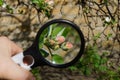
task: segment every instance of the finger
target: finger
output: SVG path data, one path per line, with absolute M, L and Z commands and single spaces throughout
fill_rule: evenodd
M 12 56 L 21 52 L 23 52 L 22 48 L 16 44 L 12 41 L 10 41 L 11 47 L 10 45 L 11 49 L 11 54 Z
M 7 45 L 8 45 L 8 46 L 10 50 L 9 49 L 10 53 L 9 51 L 10 55 L 12 55 L 12 56 L 23 51 L 21 47 L 20 47 L 12 41 L 6 37 L 5 36 L 1 36 L 3 37 L 0 37 L 0 40 L 3 40 L 1 42 Z
M 3 60 L 5 60 L 5 63 L 1 65 L 1 72 L 2 78 L 10 80 L 35 80 L 35 79 L 32 74 L 28 71 L 22 68 L 16 64 L 10 59 L 7 58 Z

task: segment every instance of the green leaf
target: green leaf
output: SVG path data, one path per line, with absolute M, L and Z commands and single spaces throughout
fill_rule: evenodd
M 112 37 L 112 33 L 110 33 L 107 35 L 107 39 L 110 39 L 108 38 Z
M 94 56 L 96 60 L 100 60 L 101 59 L 99 54 L 94 54 Z
M 52 24 L 49 28 L 48 35 L 47 37 L 50 37 L 52 33 Z
M 52 36 L 54 37 L 58 36 L 62 36 L 61 35 L 65 37 L 67 36 L 71 29 L 71 27 L 61 24 L 62 25 L 59 24 L 58 24 L 54 25 L 53 29 L 54 28 L 52 32 Z
M 68 34 L 69 32 L 70 34 L 71 27 L 66 27 L 63 33 L 62 34 L 65 38 Z
M 42 49 L 39 50 L 43 57 L 47 57 L 49 54 L 46 50 Z
M 107 70 L 107 66 L 99 66 L 99 70 L 102 72 L 106 71 Z
M 100 60 L 100 64 L 104 64 L 107 63 L 108 59 L 107 58 L 103 58 Z
M 8 5 L 6 7 L 8 12 L 12 14 L 13 13 L 13 9 Z
M 77 70 L 77 67 L 75 66 L 70 66 L 69 69 L 73 71 L 73 70 Z
M 98 68 L 100 66 L 99 63 L 95 63 L 94 66 L 96 68 Z
M 39 69 L 37 68 L 35 68 L 30 71 L 34 74 L 35 74 L 39 73 Z
M 104 0 L 104 3 L 107 4 L 108 2 L 108 0 Z
M 114 24 L 112 25 L 117 24 L 117 20 L 113 20 L 112 18 L 111 23 Z
M 91 69 L 89 67 L 85 67 L 84 75 L 85 74 L 86 75 L 90 75 L 91 73 Z
M 65 26 L 57 35 L 57 36 L 61 36 L 63 33 L 65 29 Z
M 40 2 L 37 0 L 31 0 L 32 2 L 33 3 L 39 4 L 38 3 Z
M 64 28 L 59 26 L 58 27 L 54 27 L 54 28 L 52 32 L 52 37 L 56 37 L 59 32 Z
M 0 0 L 0 6 L 4 5 L 3 4 L 3 0 Z
M 56 54 L 53 54 L 52 58 L 53 62 L 60 64 L 62 64 L 64 61 L 62 57 Z
M 98 40 L 96 39 L 100 38 L 101 34 L 99 33 L 93 37 L 94 40 Z

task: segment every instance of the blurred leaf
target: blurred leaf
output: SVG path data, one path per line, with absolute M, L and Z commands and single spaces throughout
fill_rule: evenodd
M 47 57 L 49 54 L 46 50 L 42 49 L 40 49 L 40 53 L 41 53 L 43 57 Z
M 32 2 L 33 3 L 38 4 L 39 2 L 39 0 L 31 0 Z
M 102 56 L 106 56 L 110 53 L 107 52 L 104 52 L 103 51 Z
M 104 3 L 107 4 L 108 2 L 108 0 L 104 0 Z
M 0 0 L 0 6 L 4 5 L 3 4 L 3 0 Z
M 62 57 L 56 54 L 53 54 L 52 59 L 55 63 L 62 64 L 64 61 Z
M 94 40 L 98 40 L 96 39 L 100 38 L 101 34 L 99 33 L 97 34 L 93 37 Z
M 108 71 L 107 70 L 107 66 L 99 66 L 99 70 L 102 72 Z
M 12 14 L 13 13 L 13 9 L 8 5 L 6 7 L 8 12 Z
M 117 20 L 113 20 L 112 18 L 111 22 L 113 25 L 118 23 Z
M 91 69 L 89 67 L 85 67 L 84 75 L 85 74 L 86 75 L 90 75 L 91 73 Z
M 69 69 L 72 70 L 77 70 L 77 67 L 73 66 L 70 66 Z
M 31 70 L 31 71 L 34 76 L 36 79 L 37 80 L 42 80 L 40 74 L 40 69 L 38 67 Z
M 100 60 L 101 59 L 99 54 L 94 54 L 94 56 L 96 60 Z
M 112 37 L 112 33 L 110 33 L 107 35 L 107 39 L 110 39 L 108 38 Z
M 100 67 L 99 66 L 99 63 L 95 63 L 94 66 L 96 68 Z
M 38 73 L 39 73 L 39 69 L 37 68 L 32 69 L 31 71 L 34 75 Z
M 107 63 L 108 59 L 107 58 L 103 58 L 100 60 L 100 64 L 104 64 Z

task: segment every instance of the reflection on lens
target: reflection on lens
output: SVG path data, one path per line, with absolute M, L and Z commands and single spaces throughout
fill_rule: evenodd
M 45 57 L 45 59 L 51 63 L 56 64 L 63 64 L 68 63 L 74 59 L 76 57 L 80 50 L 80 46 L 81 42 L 79 36 L 79 35 L 75 29 L 69 25 L 64 23 L 55 23 L 51 25 L 50 25 L 46 28 L 45 28 L 39 38 L 39 50 L 43 57 Z

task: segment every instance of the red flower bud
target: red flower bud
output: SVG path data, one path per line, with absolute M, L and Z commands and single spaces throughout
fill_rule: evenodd
M 66 42 L 62 44 L 61 47 L 62 49 L 66 51 L 72 48 L 73 48 L 73 47 L 72 43 L 68 42 Z
M 57 36 L 55 40 L 59 43 L 57 44 L 60 44 L 64 42 L 65 41 L 65 37 L 63 36 Z
M 68 42 L 67 42 L 65 46 L 67 47 L 65 48 L 71 49 L 73 47 L 72 43 Z
M 53 40 L 49 40 L 50 44 L 53 45 L 55 44 L 55 41 Z

